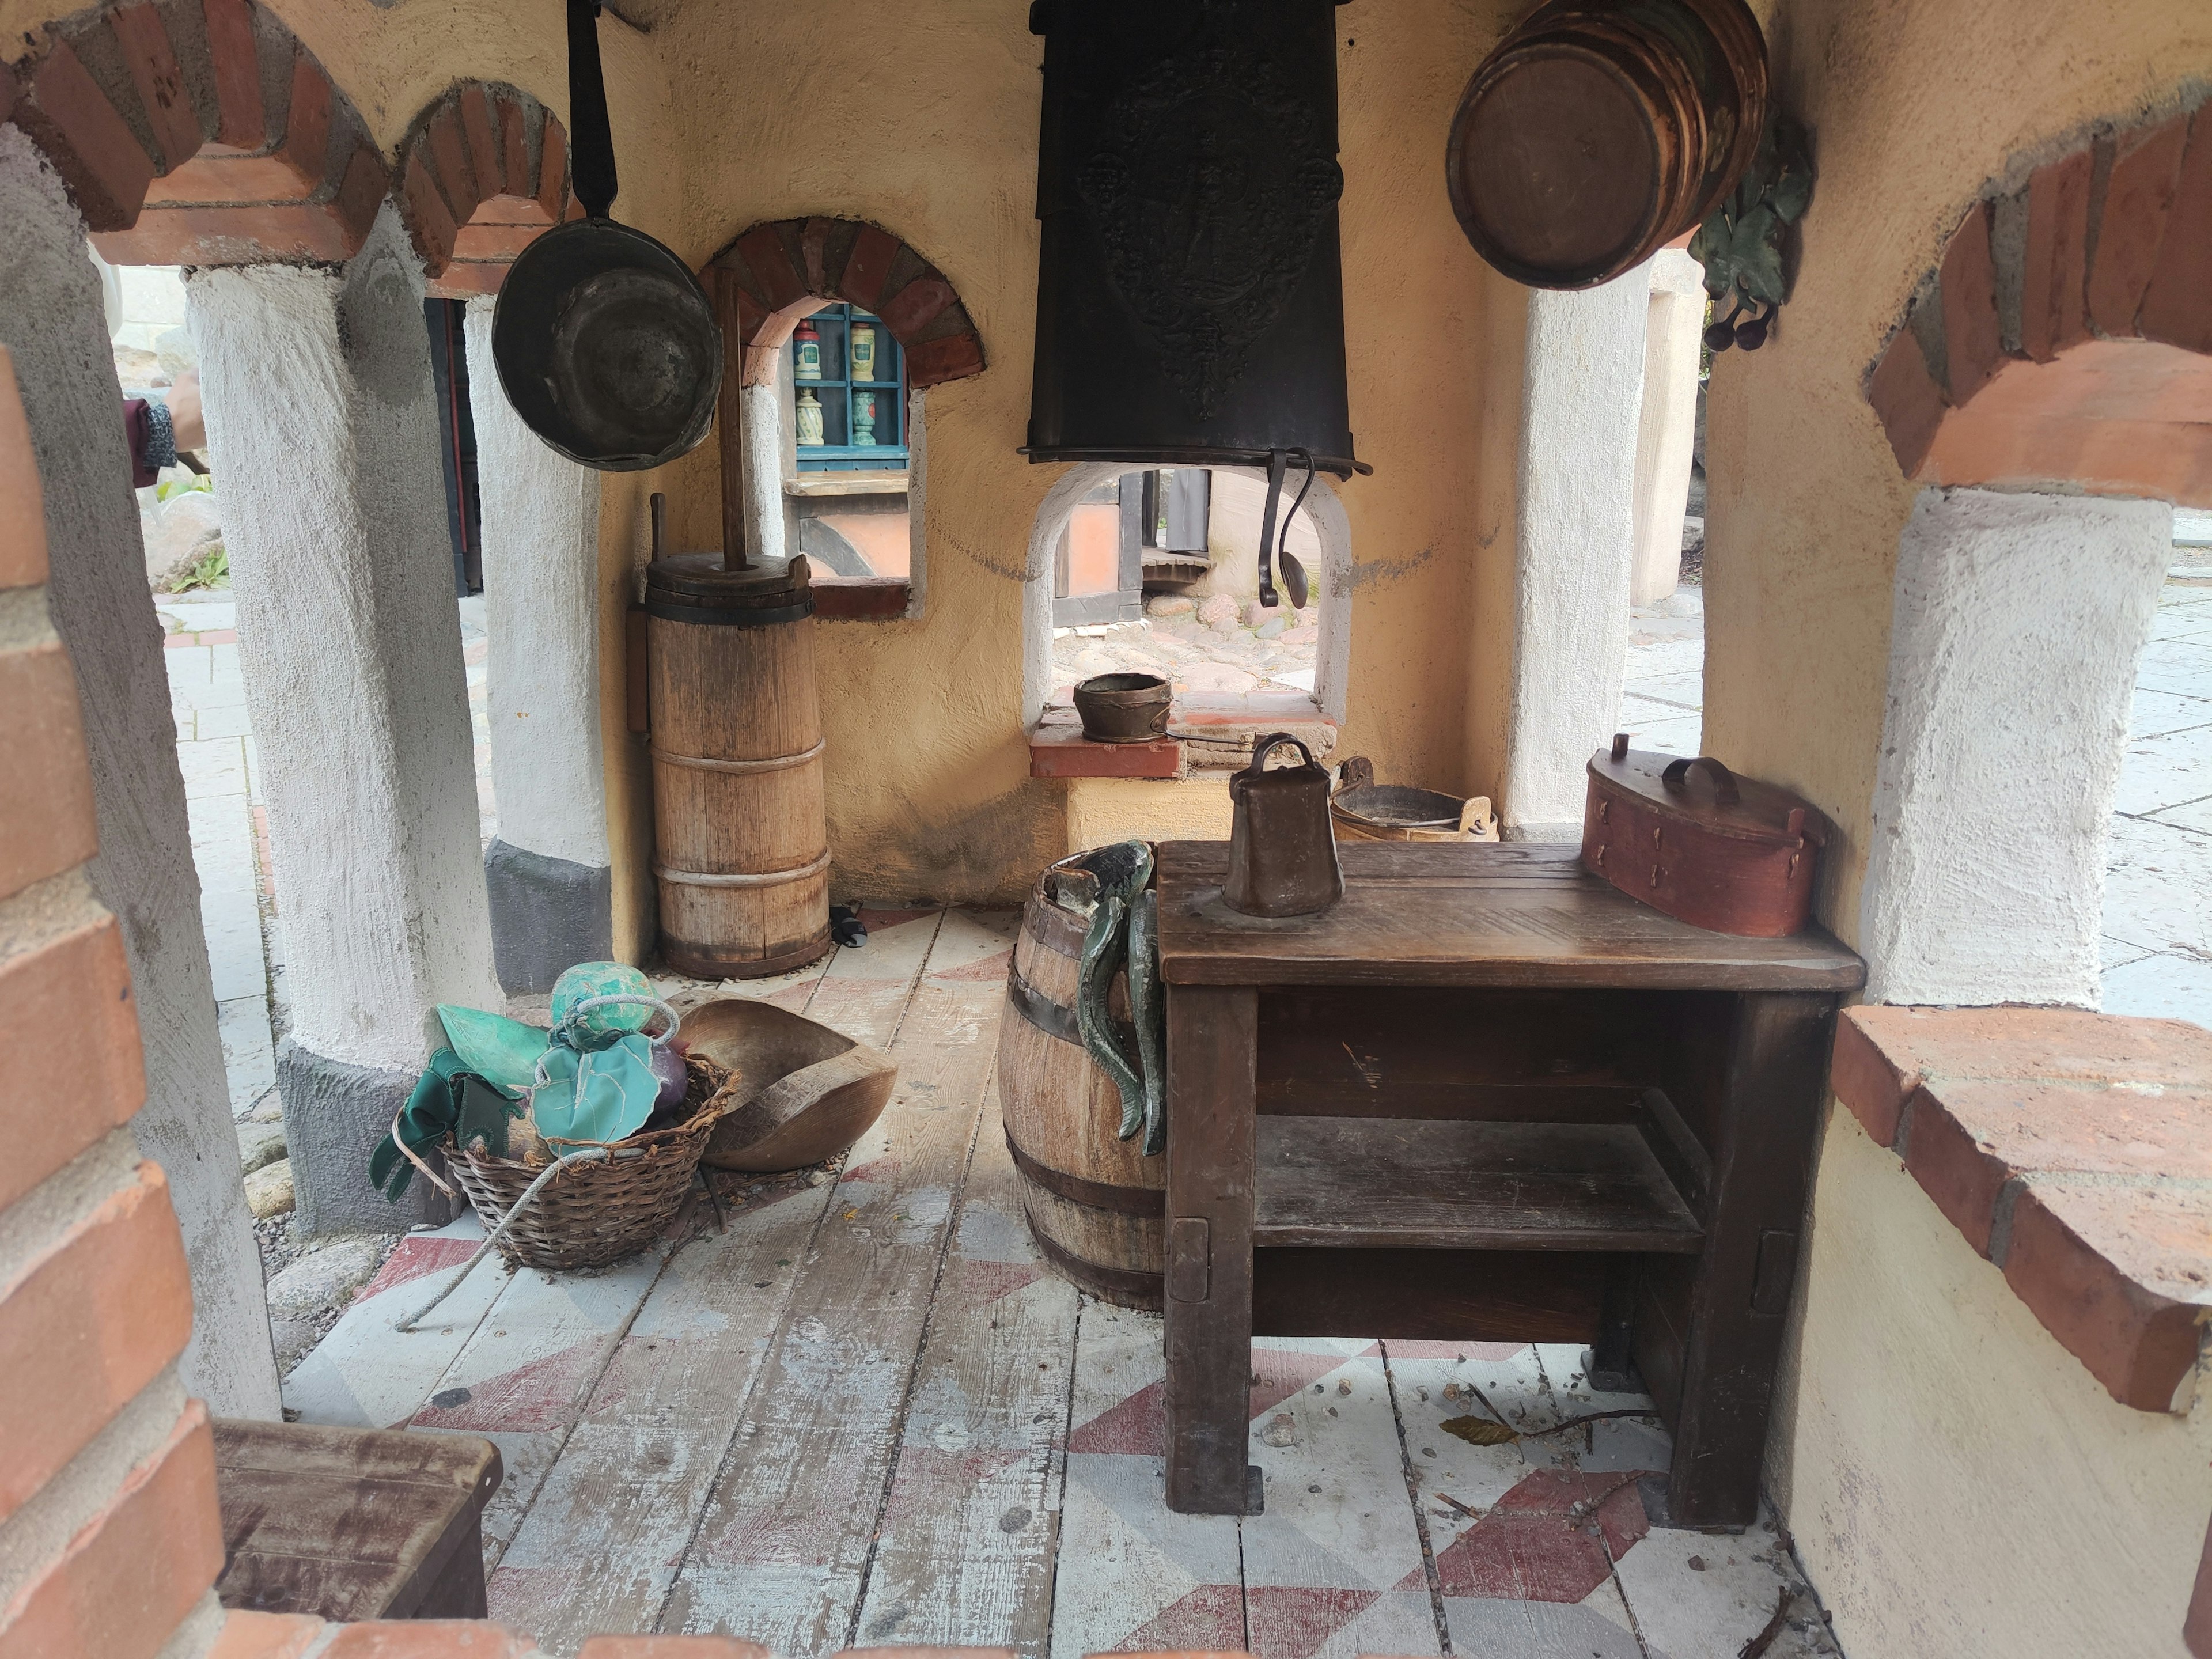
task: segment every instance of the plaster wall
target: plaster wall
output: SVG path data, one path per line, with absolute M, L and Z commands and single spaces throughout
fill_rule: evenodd
M 687 164 L 677 246 L 696 260 L 760 220 L 817 213 L 874 220 L 908 241 L 945 271 L 977 325 L 990 364 L 981 375 L 931 389 L 920 427 L 927 445 L 926 493 L 915 502 L 928 590 L 918 614 L 900 621 L 823 623 L 817 646 L 826 733 L 829 825 L 839 894 L 1012 898 L 1068 845 L 1066 786 L 1027 777 L 1024 590 L 1037 510 L 1065 468 L 1030 465 L 1020 454 L 1028 413 L 1037 244 L 1034 212 L 1041 48 L 1020 7 L 960 0 L 915 9 L 872 0 L 831 0 L 808 9 L 674 7 L 649 38 L 667 67 Z M 1502 605 L 1477 605 L 1478 582 L 1510 585 L 1513 442 L 1518 426 L 1522 291 L 1487 271 L 1460 234 L 1437 180 L 1441 138 L 1468 74 L 1503 30 L 1504 5 L 1411 0 L 1339 12 L 1344 264 L 1352 412 L 1359 451 L 1378 471 L 1338 492 L 1353 561 L 1342 575 L 1344 741 L 1374 757 L 1381 775 L 1495 794 L 1503 751 L 1502 716 L 1470 735 L 1469 708 L 1500 694 L 1510 636 Z M 662 472 L 678 546 L 712 546 L 720 537 L 714 459 L 709 445 Z M 774 88 L 774 96 L 731 98 L 728 87 Z M 832 129 L 808 112 L 837 111 Z
M 1796 1474 L 1786 1520 L 1850 1659 L 1978 1659 L 2063 1654 L 2072 1659 L 2185 1659 L 2180 1632 L 2204 1537 L 2212 1407 L 2201 1395 L 2185 1414 L 2145 1413 L 2121 1406 L 2039 1325 L 1994 1266 L 1977 1255 L 1891 1152 L 1873 1144 L 1848 1111 L 1832 1110 L 1822 1151 L 1809 1253 L 1819 1304 L 1803 1328 Z
M 2172 513 L 2164 502 L 1929 489 L 1916 504 L 1899 553 L 1887 708 L 1860 933 L 1870 966 L 1868 1000 L 1892 1003 L 2050 1003 L 2095 1008 L 2100 997 L 2103 869 L 2136 674 L 2172 549 Z
M 743 444 L 743 522 L 747 556 L 763 562 L 787 558 L 787 524 L 792 514 L 783 485 L 790 463 L 787 453 L 793 442 L 782 417 L 783 386 L 772 383 L 745 386 L 741 392 Z
M 1589 757 L 1611 734 L 1619 716 L 1626 650 L 1636 465 L 1650 279 L 1640 267 L 1600 288 L 1572 293 L 1529 293 L 1522 422 L 1520 440 L 1510 693 L 1501 832 L 1506 839 L 1567 841 L 1580 837 Z
M 186 1387 L 228 1414 L 274 1419 L 279 1402 L 259 1261 L 243 1197 L 241 1168 L 231 1117 L 159 623 L 145 581 L 143 551 L 100 276 L 89 259 L 82 222 L 59 181 L 12 124 L 0 132 L 0 342 L 11 350 L 41 477 L 52 567 L 48 593 L 53 624 L 75 661 L 100 828 L 100 851 L 88 868 L 96 895 L 119 918 L 143 1032 L 149 1097 L 131 1126 L 141 1150 L 167 1170 L 192 1275 L 196 1323 L 180 1368 Z
M 1066 787 L 1067 854 L 1133 838 L 1159 840 L 1227 840 L 1233 814 L 1229 788 L 1230 772 L 1200 772 L 1182 780 L 1071 779 Z
M 598 474 L 559 455 L 526 427 L 501 392 L 489 349 L 493 305 L 480 300 L 469 306 L 466 322 L 471 398 L 482 492 L 492 768 L 501 840 L 531 852 L 585 866 L 606 866 L 608 845 L 600 727 L 597 580 L 599 493 Z
M 2031 166 L 2096 123 L 2126 124 L 2179 102 L 2182 88 L 2212 76 L 2212 9 L 2157 0 L 2116 0 L 2089 13 L 2065 0 L 1948 0 L 1947 4 L 1869 8 L 1850 0 L 1779 0 L 1760 6 L 1781 100 L 1812 131 L 1817 179 L 1792 293 L 1763 349 L 1717 354 L 1708 388 L 1705 743 L 1733 769 L 1789 784 L 1818 805 L 1844 832 L 1824 860 L 1821 915 L 1856 942 L 1887 686 L 1893 586 L 1899 543 L 1920 488 L 1905 478 L 1863 391 L 1863 379 L 1984 183 L 2012 162 L 2015 186 Z
M 1811 130 L 1819 182 L 1803 228 L 1794 291 L 1763 350 L 1720 354 L 1708 388 L 1705 746 L 1735 769 L 1792 787 L 1824 810 L 1839 830 L 1825 855 L 1818 915 L 1848 942 L 1867 946 L 1861 921 L 1887 688 L 1897 554 L 1920 488 L 1905 479 L 1863 392 L 1863 378 L 1985 179 L 2059 151 L 2094 123 L 2132 124 L 2212 75 L 2212 10 L 2155 0 L 2118 0 L 2090 11 L 2063 0 L 1981 0 L 1870 7 L 1849 0 L 1771 0 L 1760 5 L 1782 102 Z M 2037 1323 L 1888 1156 L 1871 1147 L 1846 1116 L 1829 1132 L 1769 1448 L 1769 1486 L 1851 1655 L 2172 1652 L 2205 1525 L 2202 1406 L 2188 1431 L 2116 1407 Z
M 1635 464 L 1633 556 L 1630 600 L 1636 605 L 1650 605 L 1674 592 L 1679 585 L 1682 536 L 1692 465 L 1705 301 L 1702 266 L 1683 249 L 1662 249 L 1650 263 L 1644 347 L 1644 376 Z

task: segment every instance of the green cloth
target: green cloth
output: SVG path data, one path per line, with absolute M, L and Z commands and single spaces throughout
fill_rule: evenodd
M 397 1121 L 397 1133 L 408 1149 L 423 1158 L 450 1135 L 463 1146 L 481 1141 L 485 1151 L 496 1158 L 507 1157 L 508 1121 L 523 1114 L 497 1086 L 468 1068 L 452 1048 L 434 1050 Z M 395 1202 L 410 1186 L 415 1169 L 389 1131 L 373 1152 L 368 1170 L 372 1184 Z
M 627 964 L 610 961 L 576 963 L 559 975 L 550 996 L 550 1013 L 556 1030 L 574 1022 L 581 1027 L 580 1047 L 597 1047 L 600 1039 L 640 1031 L 652 1019 L 653 984 L 641 970 Z M 590 1000 L 614 996 L 633 999 L 629 1003 L 600 1006 L 575 1017 L 576 1006 Z
M 510 1098 L 518 1098 L 534 1085 L 536 1065 L 551 1041 L 549 1030 L 485 1012 L 453 1005 L 438 1005 L 437 1012 L 450 1046 L 466 1068 L 504 1091 Z
M 600 1047 L 578 1051 L 556 1040 L 539 1061 L 544 1079 L 532 1094 L 532 1116 L 542 1136 L 560 1140 L 605 1142 L 622 1139 L 641 1128 L 653 1109 L 660 1083 L 650 1066 L 651 1042 L 641 1035 L 629 1035 Z

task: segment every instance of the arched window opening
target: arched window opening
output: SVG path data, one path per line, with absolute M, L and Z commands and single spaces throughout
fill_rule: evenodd
M 1292 605 L 1283 572 L 1276 573 L 1279 604 L 1269 609 L 1259 602 L 1257 553 L 1266 489 L 1264 479 L 1188 467 L 1125 472 L 1093 489 L 1073 507 L 1053 556 L 1053 702 L 1066 704 L 1075 683 L 1097 674 L 1147 671 L 1170 680 L 1187 710 L 1251 696 L 1313 696 L 1316 684 L 1320 632 L 1320 538 L 1304 507 L 1291 520 L 1285 547 L 1313 582 L 1303 608 Z
M 908 245 L 872 223 L 818 217 L 760 224 L 741 234 L 710 263 L 728 351 L 722 439 L 727 510 L 737 516 L 724 532 L 758 557 L 805 554 L 812 566 L 817 614 L 837 619 L 918 615 L 927 589 L 923 542 L 927 389 L 983 368 L 982 344 L 950 283 Z
M 1169 730 L 1182 750 L 1158 776 L 1221 771 L 1249 762 L 1253 738 L 1264 732 L 1289 730 L 1323 756 L 1332 748 L 1343 713 L 1349 652 L 1350 529 L 1341 502 L 1326 477 L 1317 479 L 1291 525 L 1289 548 L 1308 574 L 1308 606 L 1293 608 L 1277 573 L 1278 607 L 1257 605 L 1257 551 L 1267 478 L 1257 468 L 1130 471 L 1108 463 L 1073 466 L 1049 491 L 1032 526 L 1024 611 L 1024 714 L 1042 733 L 1075 726 L 1072 687 L 1097 673 L 1157 672 L 1176 689 Z M 1052 775 L 1085 776 L 1080 760 L 1055 754 Z
M 1862 921 L 1872 999 L 1893 1002 L 2051 1002 L 2212 1023 L 2212 935 L 2197 896 L 2212 885 L 2201 779 L 2212 766 L 2212 654 L 2196 638 L 2204 609 L 2192 554 L 2175 545 L 2203 520 L 2170 509 L 2212 507 L 2212 309 L 2201 265 L 2212 162 L 2212 123 L 2200 109 L 2090 139 L 2026 173 L 1999 174 L 1970 208 L 1866 380 L 1866 395 L 1905 475 L 1927 485 L 1899 545 L 1883 743 Z M 1984 878 L 2003 869 L 2001 896 Z

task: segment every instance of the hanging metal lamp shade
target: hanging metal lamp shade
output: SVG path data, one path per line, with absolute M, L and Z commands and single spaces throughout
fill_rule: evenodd
M 1046 39 L 1037 213 L 1042 225 L 1033 393 L 1027 453 L 1034 461 L 1097 461 L 1153 465 L 1268 465 L 1271 454 L 1302 449 L 1337 475 L 1371 470 L 1355 459 L 1348 416 L 1338 215 L 1335 8 L 1340 0 L 1036 0 L 1030 26 Z

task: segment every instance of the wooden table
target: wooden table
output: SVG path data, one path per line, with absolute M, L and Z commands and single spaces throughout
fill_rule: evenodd
M 501 1482 L 502 1463 L 496 1444 L 479 1437 L 216 1419 L 214 1430 L 226 1562 L 216 1589 L 224 1607 L 321 1616 L 332 1620 L 484 1618 L 487 1611 L 481 1536 L 481 1512 Z
M 1255 1334 L 1590 1343 L 1599 1387 L 1629 1388 L 1632 1361 L 1674 1433 L 1668 1516 L 1678 1526 L 1736 1526 L 1753 1520 L 1774 1371 L 1793 1288 L 1814 1135 L 1838 1001 L 1863 981 L 1862 962 L 1823 932 L 1771 941 L 1717 934 L 1672 921 L 1583 870 L 1574 848 L 1528 845 L 1348 843 L 1341 847 L 1346 896 L 1321 916 L 1270 921 L 1237 915 L 1219 902 L 1226 844 L 1181 842 L 1158 848 L 1160 949 L 1168 1014 L 1167 1502 L 1183 1513 L 1257 1513 L 1260 1475 L 1246 1465 L 1251 1338 Z

